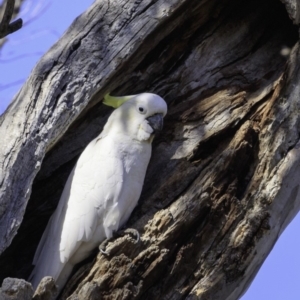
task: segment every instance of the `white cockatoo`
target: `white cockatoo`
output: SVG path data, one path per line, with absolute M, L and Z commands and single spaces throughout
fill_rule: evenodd
M 128 219 L 131 213 L 137 204 L 143 185 L 145 175 L 151 154 L 151 144 L 156 130 L 161 130 L 163 123 L 163 118 L 167 112 L 167 106 L 165 101 L 157 95 L 149 93 L 144 93 L 133 96 L 119 97 L 113 97 L 106 95 L 103 103 L 116 108 L 112 113 L 99 136 L 89 143 L 79 158 L 66 183 L 57 208 L 50 220 L 44 232 L 35 254 L 33 262 L 35 266 L 29 279 L 35 289 L 43 277 L 52 276 L 55 280 L 59 290 L 64 286 L 74 266 L 85 258 L 106 238 L 111 238 L 114 231 L 118 230 Z

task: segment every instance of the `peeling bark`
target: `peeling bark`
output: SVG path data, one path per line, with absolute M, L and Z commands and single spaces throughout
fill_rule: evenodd
M 107 245 L 108 255 L 98 254 L 83 262 L 67 285 L 61 298 L 76 299 L 237 299 L 244 293 L 279 236 L 298 211 L 300 206 L 298 178 L 300 174 L 299 119 L 300 54 L 297 31 L 288 15 L 297 23 L 297 18 L 290 1 L 284 1 L 288 14 L 279 0 L 243 1 L 239 0 L 207 1 L 180 0 L 157 1 L 95 1 L 91 8 L 74 22 L 64 36 L 41 60 L 14 101 L 0 120 L 0 132 L 5 144 L 0 150 L 0 215 L 0 275 L 26 278 L 30 272 L 33 254 L 48 220 L 56 205 L 67 177 L 77 158 L 89 141 L 99 134 L 110 112 L 101 103 L 104 93 L 131 94 L 148 91 L 161 95 L 168 103 L 169 109 L 164 130 L 156 139 L 141 198 L 126 227 L 133 227 L 141 233 L 141 240 L 137 243 L 129 230 L 109 241 Z

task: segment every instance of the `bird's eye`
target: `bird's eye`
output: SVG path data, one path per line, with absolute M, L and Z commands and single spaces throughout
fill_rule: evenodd
M 145 108 L 140 106 L 141 107 L 138 107 L 139 112 L 143 114 L 147 112 L 146 111 Z

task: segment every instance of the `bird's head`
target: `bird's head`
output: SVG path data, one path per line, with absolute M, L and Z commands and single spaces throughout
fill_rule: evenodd
M 134 139 L 141 141 L 152 141 L 154 134 L 162 129 L 163 123 L 163 119 L 167 112 L 167 104 L 160 96 L 150 93 L 143 93 L 137 95 L 121 97 L 114 97 L 106 95 L 103 103 L 116 108 L 110 117 L 105 128 L 111 132 L 118 134 L 123 134 L 131 136 Z

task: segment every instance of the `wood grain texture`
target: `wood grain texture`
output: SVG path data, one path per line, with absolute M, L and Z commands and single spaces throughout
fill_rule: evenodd
M 249 285 L 280 234 L 299 210 L 300 203 L 298 178 L 300 170 L 299 133 L 299 57 L 298 34 L 281 1 L 243 1 L 239 0 L 209 1 L 96 1 L 90 9 L 76 20 L 58 43 L 43 57 L 18 95 L 1 120 L 0 132 L 6 146 L 0 149 L 1 183 L 1 198 L 0 241 L 3 253 L 0 259 L 0 277 L 12 276 L 26 278 L 30 272 L 30 264 L 39 239 L 57 203 L 65 181 L 78 156 L 91 139 L 98 135 L 111 110 L 100 103 L 104 94 L 109 91 L 117 95 L 147 91 L 157 93 L 166 99 L 169 109 L 163 132 L 155 138 L 153 155 L 149 166 L 141 199 L 126 227 L 133 227 L 141 233 L 141 239 L 138 243 L 129 231 L 107 242 L 108 257 L 101 254 L 95 255 L 81 265 L 68 284 L 61 298 L 78 299 L 238 299 Z

